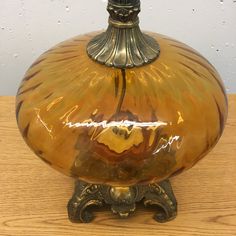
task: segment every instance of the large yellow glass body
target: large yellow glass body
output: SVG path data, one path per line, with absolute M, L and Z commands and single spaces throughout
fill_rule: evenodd
M 193 166 L 212 149 L 222 135 L 227 115 L 227 100 L 223 85 L 217 72 L 209 62 L 191 48 L 177 41 L 162 35 L 149 33 L 160 43 L 161 53 L 158 59 L 152 63 L 144 66 L 125 70 L 109 67 L 96 63 L 87 56 L 86 47 L 94 34 L 79 36 L 58 45 L 45 53 L 31 66 L 22 82 L 18 92 L 16 104 L 16 112 L 19 129 L 30 148 L 42 159 L 56 169 L 68 175 L 93 183 L 107 184 L 119 186 L 125 186 L 142 183 L 158 182 L 177 174 Z

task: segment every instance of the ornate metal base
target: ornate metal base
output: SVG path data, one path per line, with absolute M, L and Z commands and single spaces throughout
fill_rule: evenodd
M 75 188 L 75 192 L 72 198 L 68 204 L 68 211 L 69 219 L 73 222 L 77 223 L 79 222 L 84 223 L 88 223 L 92 221 L 94 217 L 91 211 L 90 207 L 95 206 L 101 207 L 105 204 L 111 205 L 111 209 L 114 214 L 118 214 L 122 218 L 127 218 L 131 213 L 135 211 L 136 207 L 136 203 L 143 200 L 145 206 L 158 206 L 159 210 L 157 214 L 153 217 L 157 222 L 164 223 L 174 219 L 177 214 L 177 203 L 169 181 L 169 179 L 158 184 L 140 185 L 129 187 L 113 187 L 105 185 L 99 185 L 89 184 L 82 181 L 76 181 Z

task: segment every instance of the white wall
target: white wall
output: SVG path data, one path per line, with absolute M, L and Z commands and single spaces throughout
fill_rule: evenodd
M 87 32 L 105 28 L 107 24 L 106 0 L 4 0 L 0 0 L 0 95 L 14 95 L 21 80 L 25 72 L 32 62 L 42 53 L 57 43 L 73 36 Z M 213 65 L 217 68 L 226 84 L 228 93 L 236 93 L 236 0 L 230 0 L 142 0 L 142 13 L 140 14 L 142 29 L 154 31 L 171 36 L 188 44 L 198 50 L 211 61 Z

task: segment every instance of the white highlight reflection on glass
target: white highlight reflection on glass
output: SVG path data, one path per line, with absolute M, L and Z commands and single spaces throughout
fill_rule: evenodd
M 167 124 L 168 123 L 159 121 L 157 122 L 138 122 L 125 120 L 123 121 L 115 121 L 107 122 L 109 121 L 95 122 L 87 122 L 77 123 L 67 122 L 66 125 L 67 126 L 70 128 L 89 127 L 99 127 L 99 126 L 104 128 L 117 127 L 132 127 L 130 126 L 137 127 L 154 127 L 167 126 Z
M 49 136 L 50 134 L 51 139 L 53 139 L 52 131 L 52 127 L 51 130 L 46 123 L 46 122 L 43 121 L 40 115 L 40 109 L 36 108 L 34 108 L 35 111 L 38 119 L 43 126 L 45 127 L 48 132 Z
M 168 141 L 159 148 L 154 151 L 153 154 L 154 155 L 158 153 L 162 150 L 169 148 L 169 152 L 171 149 L 171 147 L 174 142 L 176 142 L 181 141 L 181 137 L 179 136 L 175 136 L 171 138 L 170 137 L 169 141 Z M 178 146 L 178 143 L 177 144 Z

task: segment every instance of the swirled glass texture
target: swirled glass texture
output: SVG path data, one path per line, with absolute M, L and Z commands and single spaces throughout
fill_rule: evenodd
M 64 42 L 46 52 L 30 67 L 23 80 L 18 91 L 16 102 L 16 115 L 19 128 L 26 142 L 36 155 L 56 169 L 66 174 L 92 183 L 125 186 L 144 183 L 157 182 L 178 174 L 194 165 L 208 153 L 215 145 L 222 134 L 227 116 L 227 100 L 224 87 L 219 75 L 211 64 L 196 51 L 182 43 L 162 35 L 150 33 L 159 43 L 161 50 L 159 58 L 151 64 L 130 69 L 120 69 L 108 67 L 95 62 L 88 57 L 86 51 L 86 46 L 95 34 L 82 35 Z

